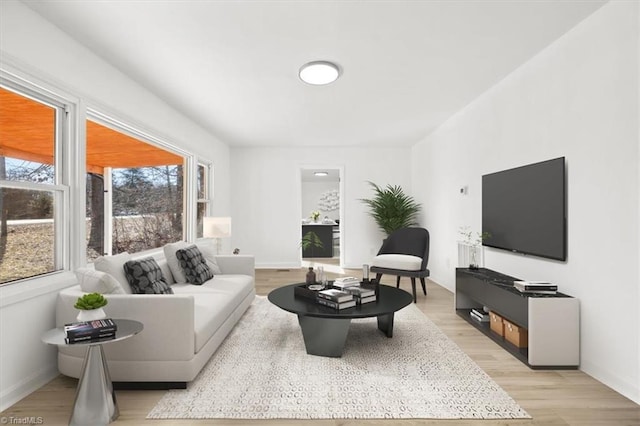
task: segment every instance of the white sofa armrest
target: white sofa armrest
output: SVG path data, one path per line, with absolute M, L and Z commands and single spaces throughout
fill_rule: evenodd
M 185 294 L 157 295 L 107 294 L 108 304 L 103 308 L 108 317 L 119 319 L 130 319 L 140 321 L 144 327 L 143 331 L 134 337 L 127 340 L 104 346 L 110 360 L 189 360 L 193 358 L 195 353 L 194 310 L 194 296 Z M 58 327 L 62 326 L 67 323 L 76 321 L 77 311 L 73 306 L 79 296 L 84 294 L 78 285 L 61 291 L 58 296 L 56 312 L 56 323 Z M 64 353 L 68 350 L 76 350 L 76 348 L 64 348 Z
M 248 275 L 255 278 L 255 259 L 253 255 L 216 255 L 216 260 L 217 264 L 220 268 L 222 274 L 235 274 Z

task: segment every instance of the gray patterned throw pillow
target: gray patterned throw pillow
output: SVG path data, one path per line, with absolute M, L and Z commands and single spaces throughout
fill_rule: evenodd
M 194 244 L 184 249 L 177 250 L 176 255 L 181 267 L 185 274 L 188 283 L 200 285 L 215 276 L 207 264 L 200 250 Z
M 143 258 L 145 259 L 127 261 L 124 265 L 124 272 L 134 294 L 173 294 L 173 291 L 163 277 L 161 269 L 157 263 L 153 258 Z

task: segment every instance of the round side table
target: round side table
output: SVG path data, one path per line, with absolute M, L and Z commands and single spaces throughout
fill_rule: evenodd
M 81 375 L 79 379 L 69 425 L 105 425 L 117 419 L 119 413 L 116 398 L 102 346 L 129 338 L 137 334 L 143 330 L 143 324 L 137 321 L 122 319 L 113 319 L 117 326 L 116 337 L 109 339 L 101 339 L 85 342 L 70 344 L 66 344 L 64 328 L 60 327 L 45 332 L 42 337 L 42 341 L 47 344 L 71 347 L 87 347 Z

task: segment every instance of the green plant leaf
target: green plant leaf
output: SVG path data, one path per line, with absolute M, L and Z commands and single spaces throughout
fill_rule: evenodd
M 323 248 L 324 246 L 322 241 L 316 233 L 312 231 L 308 231 L 302 238 L 300 246 L 305 250 L 310 247 L 319 248 Z
M 108 301 L 102 294 L 96 293 L 88 293 L 78 298 L 74 306 L 77 309 L 84 310 L 88 310 L 97 309 L 107 305 Z
M 361 201 L 370 207 L 370 214 L 374 219 L 381 230 L 388 235 L 398 229 L 417 225 L 417 216 L 421 209 L 420 204 L 415 201 L 412 197 L 405 194 L 400 186 L 397 185 L 393 186 L 389 184 L 384 189 L 372 182 L 368 181 L 374 191 L 374 197 L 367 199 L 361 199 Z

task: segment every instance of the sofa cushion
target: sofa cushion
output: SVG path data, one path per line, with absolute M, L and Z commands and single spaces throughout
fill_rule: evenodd
M 193 286 L 187 283 L 176 284 L 171 287 L 174 289 L 175 294 L 190 294 L 196 296 L 203 294 L 220 293 L 230 294 L 238 296 L 238 303 L 252 291 L 254 287 L 254 281 L 252 277 L 245 275 L 222 274 L 224 275 L 217 275 L 213 278 L 200 286 Z
M 175 294 L 190 294 L 194 296 L 194 317 L 195 349 L 196 353 L 202 348 L 224 323 L 231 314 L 253 290 L 254 284 L 252 277 L 244 275 L 217 275 L 199 287 L 184 283 L 172 285 Z
M 131 254 L 124 252 L 119 254 L 110 256 L 101 256 L 94 260 L 94 267 L 97 271 L 101 271 L 109 274 L 120 283 L 125 293 L 131 294 L 132 291 L 124 272 L 123 267 L 124 263 L 131 259 Z
M 163 278 L 164 278 L 167 284 L 171 285 L 175 283 L 172 272 L 171 271 L 167 261 L 163 258 L 158 259 L 157 257 L 156 260 L 162 271 Z
M 155 259 L 150 257 L 142 259 L 126 261 L 123 268 L 132 290 L 136 294 L 173 294 L 173 291 L 164 279 L 160 268 Z
M 78 282 L 82 291 L 88 293 L 113 294 L 123 294 L 125 292 L 122 286 L 114 277 L 107 273 L 88 268 L 78 268 L 75 272 Z
M 207 264 L 213 273 L 214 275 L 218 275 L 222 273 L 220 268 L 217 263 L 216 256 L 214 250 L 210 245 L 203 243 L 196 243 L 197 246 L 201 252 Z
M 177 250 L 176 255 L 179 261 L 188 283 L 193 284 L 200 285 L 214 277 L 214 275 L 210 269 L 197 246 L 192 245 L 186 248 Z
M 176 284 L 177 283 L 186 283 L 186 277 L 181 267 L 176 255 L 177 250 L 183 249 L 190 246 L 190 244 L 183 241 L 178 241 L 180 242 L 166 244 L 163 248 L 165 258 L 168 264 Z
M 422 258 L 410 255 L 394 254 L 383 254 L 375 257 L 372 262 L 372 266 L 383 268 L 410 271 L 417 271 L 421 270 Z

